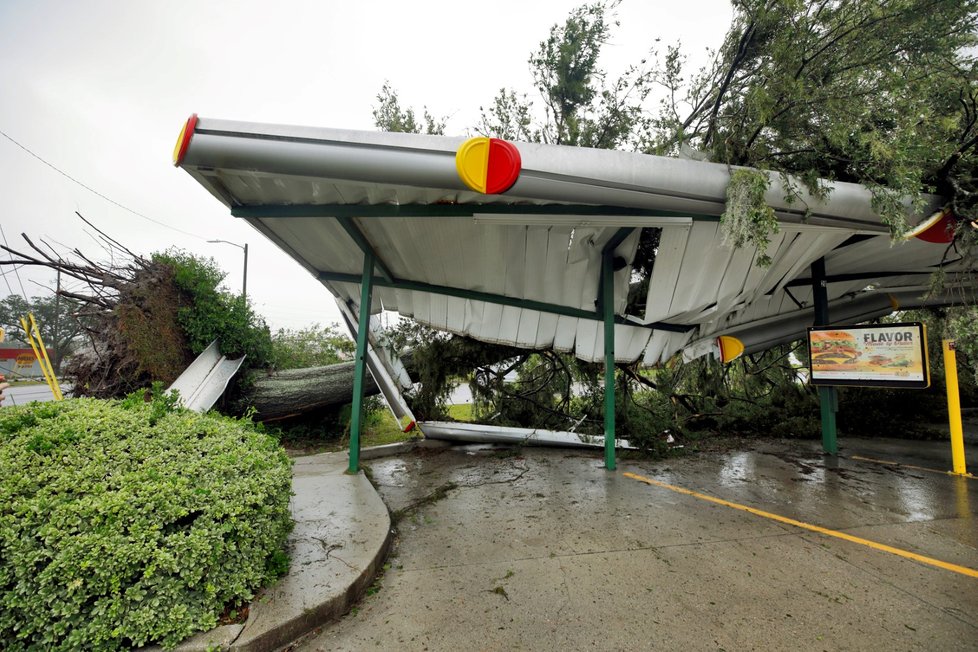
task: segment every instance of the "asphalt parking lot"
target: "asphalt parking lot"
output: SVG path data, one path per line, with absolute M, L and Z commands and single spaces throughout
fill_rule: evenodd
M 874 650 L 978 650 L 978 479 L 951 476 L 948 443 L 841 440 L 839 458 L 824 458 L 816 441 L 759 441 L 751 452 L 727 451 L 656 461 L 620 459 L 617 472 L 603 470 L 601 456 L 563 450 L 469 446 L 417 452 L 369 462 L 374 484 L 395 517 L 397 540 L 385 573 L 351 613 L 293 646 L 299 650 Z M 969 469 L 975 474 L 978 448 L 968 446 Z

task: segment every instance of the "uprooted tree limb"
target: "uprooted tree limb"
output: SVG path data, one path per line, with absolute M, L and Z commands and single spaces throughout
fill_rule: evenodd
M 141 257 L 76 213 L 94 231 L 108 263 L 97 262 L 77 248 L 63 254 L 43 240 L 36 242 L 24 233 L 25 251 L 0 245 L 11 256 L 0 265 L 48 267 L 81 282 L 81 289 L 59 289 L 59 294 L 75 301 L 74 318 L 83 319 L 85 343 L 64 367 L 64 375 L 73 383 L 73 395 L 104 398 L 119 397 L 158 381 L 168 386 L 215 336 L 206 329 L 208 320 L 246 329 L 271 346 L 268 329 L 239 298 L 229 304 L 189 291 L 175 274 L 186 275 L 188 257 L 161 255 Z M 352 399 L 353 363 L 284 370 L 268 369 L 260 345 L 257 356 L 249 353 L 246 362 L 251 369 L 225 406 L 237 414 L 253 407 L 259 420 L 279 420 L 349 403 Z M 443 360 L 458 358 L 456 373 L 465 374 L 474 366 L 493 364 L 520 352 L 509 347 L 479 348 L 478 356 L 467 354 L 473 343 L 467 338 L 449 338 L 453 345 L 441 353 Z M 403 359 L 411 376 L 429 387 L 429 391 L 419 389 L 421 413 L 431 392 L 445 393 L 451 380 L 427 365 L 419 369 L 408 353 Z M 222 353 L 237 355 L 256 349 L 254 342 L 230 342 L 221 336 Z M 199 265 L 192 271 L 215 287 L 223 277 L 219 270 Z M 368 373 L 365 390 L 368 396 L 379 392 Z M 188 329 L 186 313 L 196 310 L 199 314 Z M 234 320 L 236 316 L 261 325 L 256 329 Z M 199 303 L 209 303 L 209 312 L 200 310 Z
M 66 365 L 63 373 L 72 380 L 74 396 L 116 397 L 146 386 L 153 381 L 172 382 L 192 358 L 186 339 L 178 324 L 176 310 L 187 301 L 173 284 L 173 268 L 161 261 L 139 256 L 97 228 L 80 214 L 76 213 L 97 235 L 97 239 L 112 262 L 107 264 L 95 262 L 76 247 L 64 256 L 46 242 L 35 243 L 28 235 L 21 234 L 29 250 L 23 251 L 0 245 L 10 256 L 9 260 L 0 260 L 0 265 L 37 266 L 47 267 L 82 282 L 83 290 L 60 289 L 59 294 L 77 302 L 78 307 L 73 316 L 80 319 L 86 344 Z

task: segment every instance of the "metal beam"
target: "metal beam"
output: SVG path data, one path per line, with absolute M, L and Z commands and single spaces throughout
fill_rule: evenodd
M 619 229 L 605 245 L 602 250 L 603 254 L 608 252 L 613 253 L 621 244 L 635 229 L 635 227 L 624 227 Z
M 818 280 L 827 283 L 846 282 L 905 276 L 912 276 L 929 275 L 933 272 L 918 272 L 906 271 L 902 272 L 892 271 L 890 272 L 871 272 L 831 275 L 827 275 L 822 279 Z M 811 287 L 816 282 L 815 278 L 794 279 L 783 286 L 787 288 L 796 287 Z M 770 294 L 773 294 L 773 289 Z
M 336 220 L 356 244 L 363 253 L 365 257 L 369 254 L 377 270 L 384 279 L 388 281 L 393 281 L 394 277 L 382 259 L 377 253 L 365 235 L 356 224 L 351 217 L 341 216 L 337 216 Z
M 382 204 L 374 205 L 352 204 L 309 204 L 240 206 L 232 207 L 231 213 L 234 217 L 247 218 L 316 218 L 341 216 L 362 218 L 383 217 L 471 217 L 478 214 L 557 215 L 651 217 L 680 218 L 716 222 L 720 219 L 716 216 L 613 206 L 574 204 L 487 204 L 475 203 L 469 204 L 437 203 L 433 204 Z
M 403 290 L 414 291 L 480 301 L 489 303 L 533 310 L 541 312 L 597 321 L 604 320 L 603 313 L 555 304 L 479 291 L 425 283 L 400 279 L 390 281 L 380 278 L 373 278 L 372 282 L 374 286 Z M 616 323 L 642 328 L 684 333 L 696 328 L 696 326 L 680 325 L 658 322 L 645 324 L 634 322 L 615 316 Z M 361 277 L 354 274 L 327 272 L 319 272 L 318 277 L 322 282 L 362 283 Z
M 600 302 L 602 306 L 604 337 L 604 384 L 604 425 L 605 467 L 609 470 L 615 470 L 616 466 L 615 451 L 615 353 L 614 274 L 613 265 L 614 249 L 606 249 L 602 254 Z
M 363 419 L 363 403 L 366 368 L 366 360 L 372 288 L 374 260 L 372 252 L 368 250 L 364 254 L 364 261 L 361 282 L 361 294 L 356 339 L 355 370 L 352 401 L 348 473 L 354 474 L 359 473 L 360 441 Z
M 822 428 L 823 452 L 834 456 L 838 451 L 837 440 L 836 413 L 838 409 L 838 396 L 836 387 L 822 385 L 818 387 Z M 830 324 L 827 290 L 827 278 L 824 258 L 820 258 L 811 264 L 811 282 L 814 304 L 814 326 L 826 326 Z

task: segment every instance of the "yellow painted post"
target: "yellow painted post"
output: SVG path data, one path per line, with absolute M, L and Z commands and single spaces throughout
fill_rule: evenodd
M 20 320 L 21 324 L 25 331 L 29 345 L 30 345 L 41 368 L 45 380 L 51 389 L 54 400 L 63 400 L 63 396 L 52 368 L 38 328 L 36 322 L 32 313 L 28 313 L 29 320 L 22 317 Z
M 43 356 L 42 366 L 46 366 L 48 374 L 51 379 L 51 387 L 55 400 L 63 400 L 63 395 L 45 345 L 41 335 L 40 330 L 32 313 L 30 312 L 28 316 L 36 339 L 38 343 L 40 351 Z
M 966 467 L 957 373 L 956 364 L 955 341 L 945 338 L 942 343 L 943 349 L 951 442 L 953 474 L 964 476 L 967 472 Z

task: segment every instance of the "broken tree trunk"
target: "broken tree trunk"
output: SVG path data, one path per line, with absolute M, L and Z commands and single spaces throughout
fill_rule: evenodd
M 242 413 L 252 406 L 257 411 L 256 418 L 262 421 L 276 421 L 319 409 L 351 403 L 355 365 L 352 361 L 333 365 L 300 369 L 253 373 L 243 384 L 231 407 L 234 412 Z M 500 345 L 488 347 L 467 338 L 456 337 L 452 339 L 454 352 L 443 351 L 442 361 L 449 360 L 475 345 L 475 350 L 456 361 L 456 373 L 461 374 L 480 367 L 493 365 L 512 358 L 530 356 L 533 352 Z M 400 357 L 413 381 L 440 385 L 450 381 L 446 376 L 435 380 L 424 378 L 414 352 L 408 351 Z M 365 395 L 379 394 L 379 390 L 368 371 L 365 381 Z
M 296 416 L 315 410 L 349 403 L 352 399 L 355 363 L 351 361 L 333 365 L 255 374 L 251 375 L 235 401 L 234 410 L 242 413 L 250 406 L 257 410 L 256 418 L 261 421 L 273 421 Z M 380 393 L 372 375 L 366 373 L 364 389 L 367 396 Z M 406 366 L 413 379 L 415 375 L 408 359 L 404 359 Z

